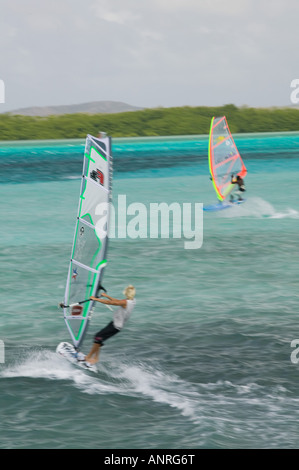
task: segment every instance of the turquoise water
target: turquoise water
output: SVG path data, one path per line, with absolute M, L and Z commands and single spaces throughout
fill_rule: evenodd
M 298 387 L 299 365 L 291 361 L 291 341 L 299 337 L 298 319 L 299 133 L 234 136 L 248 169 L 246 204 L 222 212 L 203 214 L 203 244 L 198 250 L 185 250 L 184 239 L 110 239 L 109 262 L 105 272 L 104 285 L 112 296 L 119 297 L 125 285 L 132 283 L 136 286 L 138 304 L 129 322 L 121 333 L 108 341 L 102 351 L 97 375 L 74 367 L 55 355 L 56 344 L 69 338 L 58 305 L 63 297 L 78 200 L 84 141 L 1 143 L 0 148 L 2 219 L 0 231 L 2 307 L 0 319 L 0 339 L 5 343 L 5 362 L 0 365 L 1 400 L 0 448 L 194 449 L 215 448 L 297 448 L 299 443 L 298 416 Z M 114 139 L 113 146 L 115 176 L 113 186 L 114 202 L 121 195 L 126 195 L 128 203 L 174 202 L 213 203 L 215 199 L 208 173 L 206 136 L 142 139 Z M 83 349 L 87 351 L 92 343 L 93 334 L 111 319 L 111 311 L 99 307 L 93 315 Z

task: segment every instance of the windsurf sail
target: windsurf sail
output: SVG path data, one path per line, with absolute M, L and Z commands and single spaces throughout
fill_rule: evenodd
M 109 224 L 109 210 L 111 199 L 112 171 L 111 137 L 96 138 L 87 134 L 85 149 L 77 219 L 75 229 L 66 285 L 63 309 L 64 319 L 75 348 L 79 348 L 85 335 L 94 305 L 92 301 L 84 301 L 97 294 L 102 280 L 104 269 L 107 263 L 107 251 Z
M 211 177 L 218 199 L 222 201 L 227 197 L 234 187 L 235 185 L 231 184 L 232 175 L 243 178 L 247 175 L 247 170 L 235 144 L 232 136 L 225 116 L 215 118 L 214 116 L 211 121 L 209 140 L 209 165 Z

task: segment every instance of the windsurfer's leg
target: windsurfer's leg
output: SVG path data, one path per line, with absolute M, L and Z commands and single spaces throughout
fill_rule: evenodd
M 238 195 L 238 200 L 241 201 L 243 200 L 242 195 L 242 193 L 239 189 L 236 193 L 237 197 Z
M 235 200 L 236 197 L 236 200 L 239 200 L 240 196 L 240 192 L 239 189 L 236 189 L 233 194 L 233 198 L 232 198 L 231 202 L 234 202 Z
M 96 334 L 94 338 L 94 342 L 92 347 L 90 351 L 86 357 L 85 360 L 91 364 L 95 364 L 99 359 L 100 349 L 103 343 L 104 338 L 105 340 L 106 333 L 108 329 L 110 324 L 98 332 Z
M 105 341 L 112 336 L 119 332 L 119 330 L 114 327 L 113 322 L 112 320 L 108 325 L 98 332 L 96 334 L 94 338 L 94 343 L 90 351 L 86 357 L 85 360 L 91 364 L 94 364 L 99 361 L 100 349 L 103 345 L 104 347 L 104 341 Z
M 95 345 L 97 346 L 96 353 L 95 351 L 94 357 L 91 361 L 91 364 L 94 364 L 98 362 L 99 360 L 100 353 L 101 347 L 101 345 L 99 344 Z
M 101 345 L 97 343 L 94 343 L 90 351 L 87 356 L 86 355 L 85 361 L 91 363 L 89 364 L 94 364 L 98 362 L 99 360 L 100 351 Z

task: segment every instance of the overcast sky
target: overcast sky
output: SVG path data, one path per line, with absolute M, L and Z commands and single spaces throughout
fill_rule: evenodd
M 161 107 L 233 104 L 255 106 L 273 106 L 290 105 L 291 81 L 299 76 L 299 30 L 298 26 L 299 0 L 0 0 L 0 78 L 5 84 L 5 103 L 0 105 L 0 112 L 23 107 L 74 104 L 102 100 L 122 101 L 135 106 L 148 107 Z

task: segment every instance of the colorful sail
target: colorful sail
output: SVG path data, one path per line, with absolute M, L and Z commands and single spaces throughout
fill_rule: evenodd
M 234 187 L 231 183 L 232 174 L 236 177 L 238 175 L 243 179 L 246 175 L 247 171 L 245 166 L 236 146 L 228 126 L 225 115 L 224 117 L 212 118 L 210 129 L 209 144 L 209 164 L 211 177 L 218 199 L 222 201 L 227 197 Z
M 103 272 L 107 262 L 107 249 L 109 222 L 109 203 L 111 199 L 112 166 L 111 145 L 110 137 L 96 138 L 88 135 L 86 141 L 78 212 L 67 279 L 64 302 L 64 318 L 74 346 L 78 348 L 82 342 L 91 315 L 94 302 L 90 301 L 79 303 L 96 295 L 102 280 Z M 106 232 L 103 228 L 103 217 L 106 217 Z M 96 225 L 99 221 L 101 229 Z

